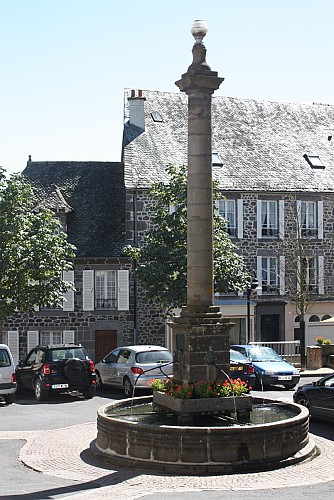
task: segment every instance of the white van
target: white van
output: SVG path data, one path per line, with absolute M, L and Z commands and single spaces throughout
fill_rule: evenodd
M 0 398 L 3 398 L 8 405 L 14 402 L 17 383 L 16 385 L 15 367 L 12 355 L 7 345 L 3 344 L 0 344 Z

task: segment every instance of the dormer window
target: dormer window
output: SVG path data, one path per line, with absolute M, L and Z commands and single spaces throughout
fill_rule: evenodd
M 304 158 L 312 168 L 317 169 L 324 169 L 325 167 L 325 166 L 318 155 L 312 155 L 304 154 L 303 156 Z

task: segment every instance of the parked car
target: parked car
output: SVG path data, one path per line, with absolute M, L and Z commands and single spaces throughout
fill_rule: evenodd
M 256 378 L 255 385 L 256 388 L 262 388 L 267 385 L 282 385 L 287 389 L 291 389 L 296 386 L 300 379 L 299 371 L 293 366 L 282 359 L 272 348 L 255 345 L 232 345 L 231 348 L 245 355 L 254 366 Z
M 153 378 L 160 378 L 165 379 L 173 376 L 172 354 L 164 347 L 152 345 L 137 345 L 135 346 L 119 347 L 108 354 L 96 365 L 97 386 L 101 387 L 104 385 L 119 388 L 123 388 L 125 395 L 129 397 L 133 396 L 134 390 L 141 389 L 149 390 L 149 381 Z
M 302 405 L 308 408 L 311 416 L 314 417 L 331 422 L 334 422 L 334 374 L 332 374 L 318 380 L 318 381 L 300 386 L 293 395 L 294 402 Z
M 39 401 L 46 400 L 53 393 L 57 393 L 67 391 L 78 391 L 82 393 L 85 399 L 90 399 L 95 395 L 96 387 L 96 377 L 94 363 L 89 357 L 85 349 L 79 344 L 65 344 L 61 345 L 41 345 L 37 346 L 30 351 L 25 359 L 21 360 L 16 368 L 16 377 L 19 390 L 29 389 L 34 391 L 35 398 Z
M 248 386 L 253 388 L 256 379 L 254 367 L 247 357 L 242 354 L 236 350 L 230 349 L 230 377 L 233 379 L 241 378 L 239 379 L 246 382 Z
M 15 366 L 12 355 L 7 345 L 3 344 L 0 344 L 0 396 L 4 399 L 7 404 L 12 404 L 15 398 L 15 393 L 17 388 L 15 370 Z

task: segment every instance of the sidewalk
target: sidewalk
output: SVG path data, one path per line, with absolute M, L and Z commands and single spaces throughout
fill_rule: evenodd
M 334 370 L 330 368 L 324 367 L 316 369 L 307 369 L 303 371 L 300 371 L 300 377 L 309 377 L 307 376 L 313 377 L 311 376 L 318 377 L 323 377 L 330 374 L 334 373 Z

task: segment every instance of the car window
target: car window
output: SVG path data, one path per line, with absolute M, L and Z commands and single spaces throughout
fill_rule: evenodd
M 108 354 L 104 359 L 106 363 L 115 363 L 117 361 L 117 357 L 119 353 L 119 349 L 117 349 Z
M 31 352 L 29 356 L 26 361 L 27 361 L 27 364 L 31 364 L 35 363 L 37 355 L 37 351 L 35 350 L 32 352 Z
M 328 378 L 328 379 L 324 381 L 324 386 L 330 387 L 334 387 L 334 377 L 332 377 Z
M 76 348 L 75 347 L 68 349 L 64 349 L 60 348 L 51 350 L 51 360 L 54 361 L 65 360 L 73 358 L 75 358 L 83 360 L 88 359 L 88 356 L 86 352 L 83 348 Z
M 172 361 L 172 356 L 170 352 L 168 351 L 160 350 L 158 351 L 150 351 L 137 353 L 136 358 L 136 362 L 139 364 L 159 363 L 160 362 L 166 363 Z
M 9 355 L 7 350 L 5 349 L 0 349 L 0 367 L 7 367 L 11 365 L 11 363 Z
M 131 351 L 127 349 L 121 349 L 119 355 L 118 360 L 117 358 L 117 363 L 121 364 L 122 363 L 127 363 L 128 360 L 131 354 Z
M 43 363 L 45 359 L 45 351 L 41 350 L 40 349 L 37 353 L 36 358 L 36 362 L 38 363 L 40 363 L 38 362 Z
M 241 353 L 237 351 L 234 350 L 230 350 L 230 360 L 236 362 L 241 362 L 246 363 L 244 362 L 249 362 L 248 358 Z
M 281 357 L 272 349 L 267 347 L 254 347 L 256 348 L 251 348 L 248 352 L 248 357 L 250 357 L 252 361 L 259 361 L 257 362 L 264 361 L 283 361 Z

